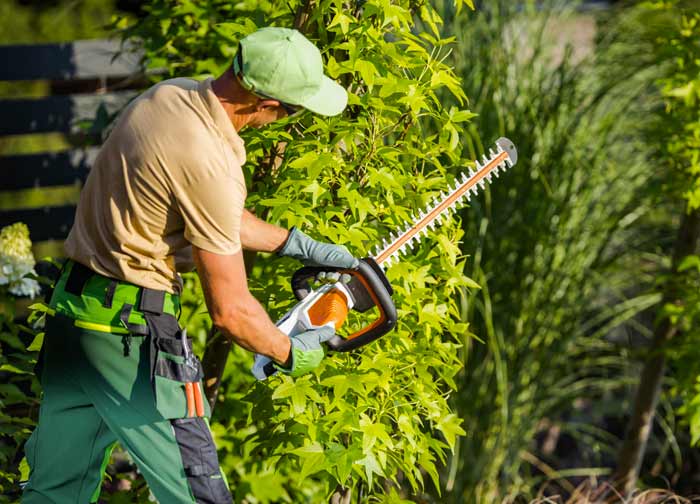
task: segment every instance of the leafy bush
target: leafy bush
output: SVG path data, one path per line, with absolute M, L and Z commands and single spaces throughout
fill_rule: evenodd
M 238 40 L 261 25 L 296 26 L 321 48 L 330 76 L 339 80 L 349 90 L 349 108 L 341 117 L 327 118 L 305 115 L 295 122 L 283 121 L 261 130 L 243 130 L 249 160 L 244 167 L 249 193 L 247 205 L 266 219 L 284 226 L 297 225 L 315 237 L 345 244 L 360 257 L 439 193 L 470 163 L 462 145 L 465 124 L 473 115 L 463 107 L 466 100 L 460 82 L 446 61 L 452 39 L 440 36 L 441 17 L 429 3 L 375 0 L 349 5 L 343 2 L 245 2 L 157 0 L 144 7 L 148 15 L 133 22 L 123 18 L 117 24 L 124 37 L 141 40 L 149 66 L 166 68 L 168 75 L 218 74 L 229 66 Z M 252 356 L 236 347 L 226 373 L 212 424 L 224 470 L 230 478 L 236 502 L 320 502 L 339 487 L 354 488 L 360 502 L 384 493 L 397 499 L 396 484 L 404 491 L 419 492 L 429 485 L 440 491 L 438 468 L 463 431 L 448 403 L 459 367 L 458 341 L 469 337 L 467 324 L 460 321 L 459 295 L 476 285 L 463 274 L 465 260 L 458 246 L 463 233 L 456 221 L 442 227 L 426 244 L 388 271 L 399 315 L 397 330 L 359 352 L 333 355 L 314 373 L 296 380 L 282 376 L 259 383 L 248 374 Z M 248 281 L 252 291 L 275 318 L 294 303 L 288 284 L 296 262 L 267 259 L 257 262 Z M 196 277 L 188 277 L 183 320 L 205 346 L 209 325 Z M 448 102 L 438 96 L 443 90 L 453 98 Z
M 700 440 L 700 372 L 698 346 L 700 338 L 700 298 L 697 287 L 700 281 L 700 257 L 697 250 L 700 227 L 700 112 L 700 15 L 698 2 L 673 1 L 642 5 L 638 10 L 641 14 L 657 19 L 655 26 L 648 27 L 651 50 L 665 66 L 664 76 L 656 83 L 664 101 L 664 108 L 658 110 L 659 121 L 663 126 L 664 135 L 656 138 L 658 163 L 665 175 L 663 194 L 674 206 L 677 213 L 679 206 L 683 211 L 683 222 L 694 222 L 695 231 L 690 236 L 677 238 L 689 241 L 689 255 L 674 257 L 676 271 L 672 275 L 664 274 L 659 283 L 671 283 L 677 298 L 660 309 L 659 319 L 668 318 L 673 326 L 677 327 L 678 333 L 669 348 L 674 375 L 678 379 L 674 392 L 684 400 L 681 412 L 690 429 L 692 443 L 697 445 Z
M 692 89 L 698 72 L 697 15 L 700 4 L 695 0 L 673 0 L 661 2 L 642 2 L 619 13 L 607 23 L 606 36 L 613 40 L 613 50 L 608 51 L 609 66 L 645 86 L 644 94 L 655 104 L 639 122 L 632 125 L 633 134 L 640 135 L 649 150 L 648 171 L 652 176 L 643 193 L 653 199 L 653 206 L 635 226 L 646 239 L 638 244 L 637 260 L 629 263 L 628 277 L 659 300 L 639 326 L 646 333 L 632 357 L 639 368 L 628 392 L 635 402 L 629 409 L 629 420 L 612 479 L 621 492 L 628 494 L 634 490 L 641 471 L 646 484 L 651 480 L 643 474 L 646 468 L 651 468 L 651 477 L 662 472 L 676 482 L 696 456 L 684 444 L 685 433 L 680 429 L 674 429 L 673 394 L 668 394 L 666 384 L 671 385 L 679 378 L 686 383 L 679 388 L 691 391 L 697 372 L 691 350 L 685 363 L 685 345 L 697 338 L 693 317 L 697 320 L 697 274 L 692 267 L 692 259 L 697 250 L 700 233 L 700 211 L 694 206 L 693 189 L 697 183 L 697 129 L 698 111 Z M 666 373 L 669 350 L 676 354 L 677 372 Z M 664 433 L 665 441 L 653 435 L 653 428 Z M 664 408 L 657 408 L 659 397 Z
M 31 341 L 32 331 L 15 323 L 15 301 L 18 295 L 34 297 L 39 292 L 39 285 L 35 279 L 34 262 L 27 226 L 20 222 L 0 229 L 0 376 L 2 380 L 0 384 L 0 472 L 0 502 L 10 502 L 17 497 L 18 484 L 20 480 L 19 464 L 22 457 L 22 448 L 34 425 L 38 406 L 39 387 L 33 371 L 36 360 L 36 353 L 41 344 L 41 338 Z

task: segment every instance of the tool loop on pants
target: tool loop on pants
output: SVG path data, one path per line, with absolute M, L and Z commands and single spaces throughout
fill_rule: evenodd
M 109 283 L 109 284 L 106 290 L 103 305 L 106 308 L 112 308 L 113 302 L 114 297 L 118 283 L 115 279 Z
M 123 354 L 126 358 L 130 355 L 131 337 L 132 334 L 141 335 L 148 335 L 148 327 L 142 325 L 129 323 L 129 317 L 134 306 L 130 304 L 124 304 L 120 312 L 120 321 L 124 328 L 128 330 L 130 334 L 122 335 Z
M 141 296 L 139 304 L 139 311 L 146 313 L 162 314 L 165 300 L 165 292 L 163 291 L 155 290 L 147 288 L 142 288 L 141 292 Z
M 131 336 L 128 334 L 122 336 L 123 353 L 124 357 L 129 357 L 130 353 L 131 345 Z
M 166 321 L 164 312 L 165 292 L 142 287 L 140 295 L 139 310 L 143 313 L 146 320 L 149 337 L 149 346 L 151 378 L 155 392 L 155 377 L 156 373 L 160 374 L 159 370 L 164 366 L 163 362 L 158 359 L 160 347 L 168 345 L 160 342 L 170 341 L 170 338 L 165 338 L 161 331 L 161 327 Z M 180 353 L 172 352 L 168 352 L 177 355 Z
M 124 328 L 128 330 L 131 334 L 144 336 L 149 334 L 149 329 L 147 325 L 135 324 L 129 322 L 129 318 L 133 309 L 133 305 L 126 303 L 122 307 L 119 317 L 121 323 Z

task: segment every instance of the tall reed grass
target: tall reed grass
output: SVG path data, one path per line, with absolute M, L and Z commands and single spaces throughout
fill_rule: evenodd
M 627 406 L 615 396 L 631 379 L 628 338 L 638 335 L 639 328 L 625 322 L 659 301 L 657 295 L 638 295 L 625 261 L 640 265 L 636 246 L 648 237 L 639 235 L 635 225 L 652 207 L 645 188 L 650 179 L 649 150 L 638 130 L 653 103 L 645 99 L 648 79 L 606 66 L 593 54 L 576 62 L 572 49 L 554 45 L 549 30 L 563 20 L 579 15 L 559 2 L 540 3 L 484 2 L 475 14 L 449 17 L 446 27 L 458 38 L 455 58 L 473 108 L 479 114 L 469 143 L 475 157 L 498 136 L 507 135 L 518 146 L 520 162 L 464 212 L 464 252 L 471 255 L 467 273 L 481 284 L 481 290 L 464 296 L 463 314 L 482 343 L 465 335 L 463 352 L 464 366 L 456 402 L 468 434 L 460 442 L 449 470 L 448 497 L 453 502 L 513 502 L 533 498 L 545 480 L 560 480 L 559 490 L 572 493 L 578 478 L 606 475 L 619 440 L 599 424 L 602 418 L 621 418 Z M 605 51 L 603 40 L 597 51 Z

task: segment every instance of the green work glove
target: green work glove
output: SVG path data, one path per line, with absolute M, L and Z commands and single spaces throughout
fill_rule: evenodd
M 306 331 L 291 337 L 291 344 L 290 357 L 287 363 L 287 367 L 275 365 L 277 369 L 294 377 L 300 376 L 314 369 L 319 365 L 325 354 L 322 343 L 328 340 L 334 336 L 335 330 L 330 327 L 322 327 L 322 328 Z
M 301 261 L 307 266 L 325 266 L 351 269 L 357 267 L 360 262 L 350 254 L 346 247 L 317 241 L 309 237 L 295 227 L 292 227 L 288 238 L 283 247 L 276 253 L 280 256 L 292 257 Z

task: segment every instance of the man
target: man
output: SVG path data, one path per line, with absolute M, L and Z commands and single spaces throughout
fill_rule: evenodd
M 82 192 L 74 225 L 66 243 L 67 262 L 51 298 L 39 373 L 44 392 L 38 426 L 25 446 L 31 473 L 23 495 L 22 503 L 96 503 L 110 451 L 117 441 L 128 451 L 157 499 L 163 503 L 231 503 L 225 476 L 221 473 L 208 424 L 208 404 L 202 400 L 201 367 L 177 321 L 182 283 L 176 272 L 175 256 L 191 247 L 213 324 L 242 347 L 272 358 L 280 370 L 297 376 L 315 368 L 323 357 L 322 343 L 333 335 L 332 329 L 310 331 L 291 338 L 279 331 L 247 288 L 242 248 L 290 256 L 315 265 L 351 268 L 358 264 L 344 247 L 317 242 L 295 229 L 289 231 L 261 221 L 243 208 L 246 192 L 241 166 L 245 161 L 244 144 L 236 132 L 245 126 L 260 127 L 303 108 L 325 115 L 339 114 L 348 102 L 345 90 L 324 75 L 319 50 L 297 31 L 266 27 L 242 39 L 233 67 L 215 80 L 172 79 L 154 86 L 126 108 L 102 148 Z

